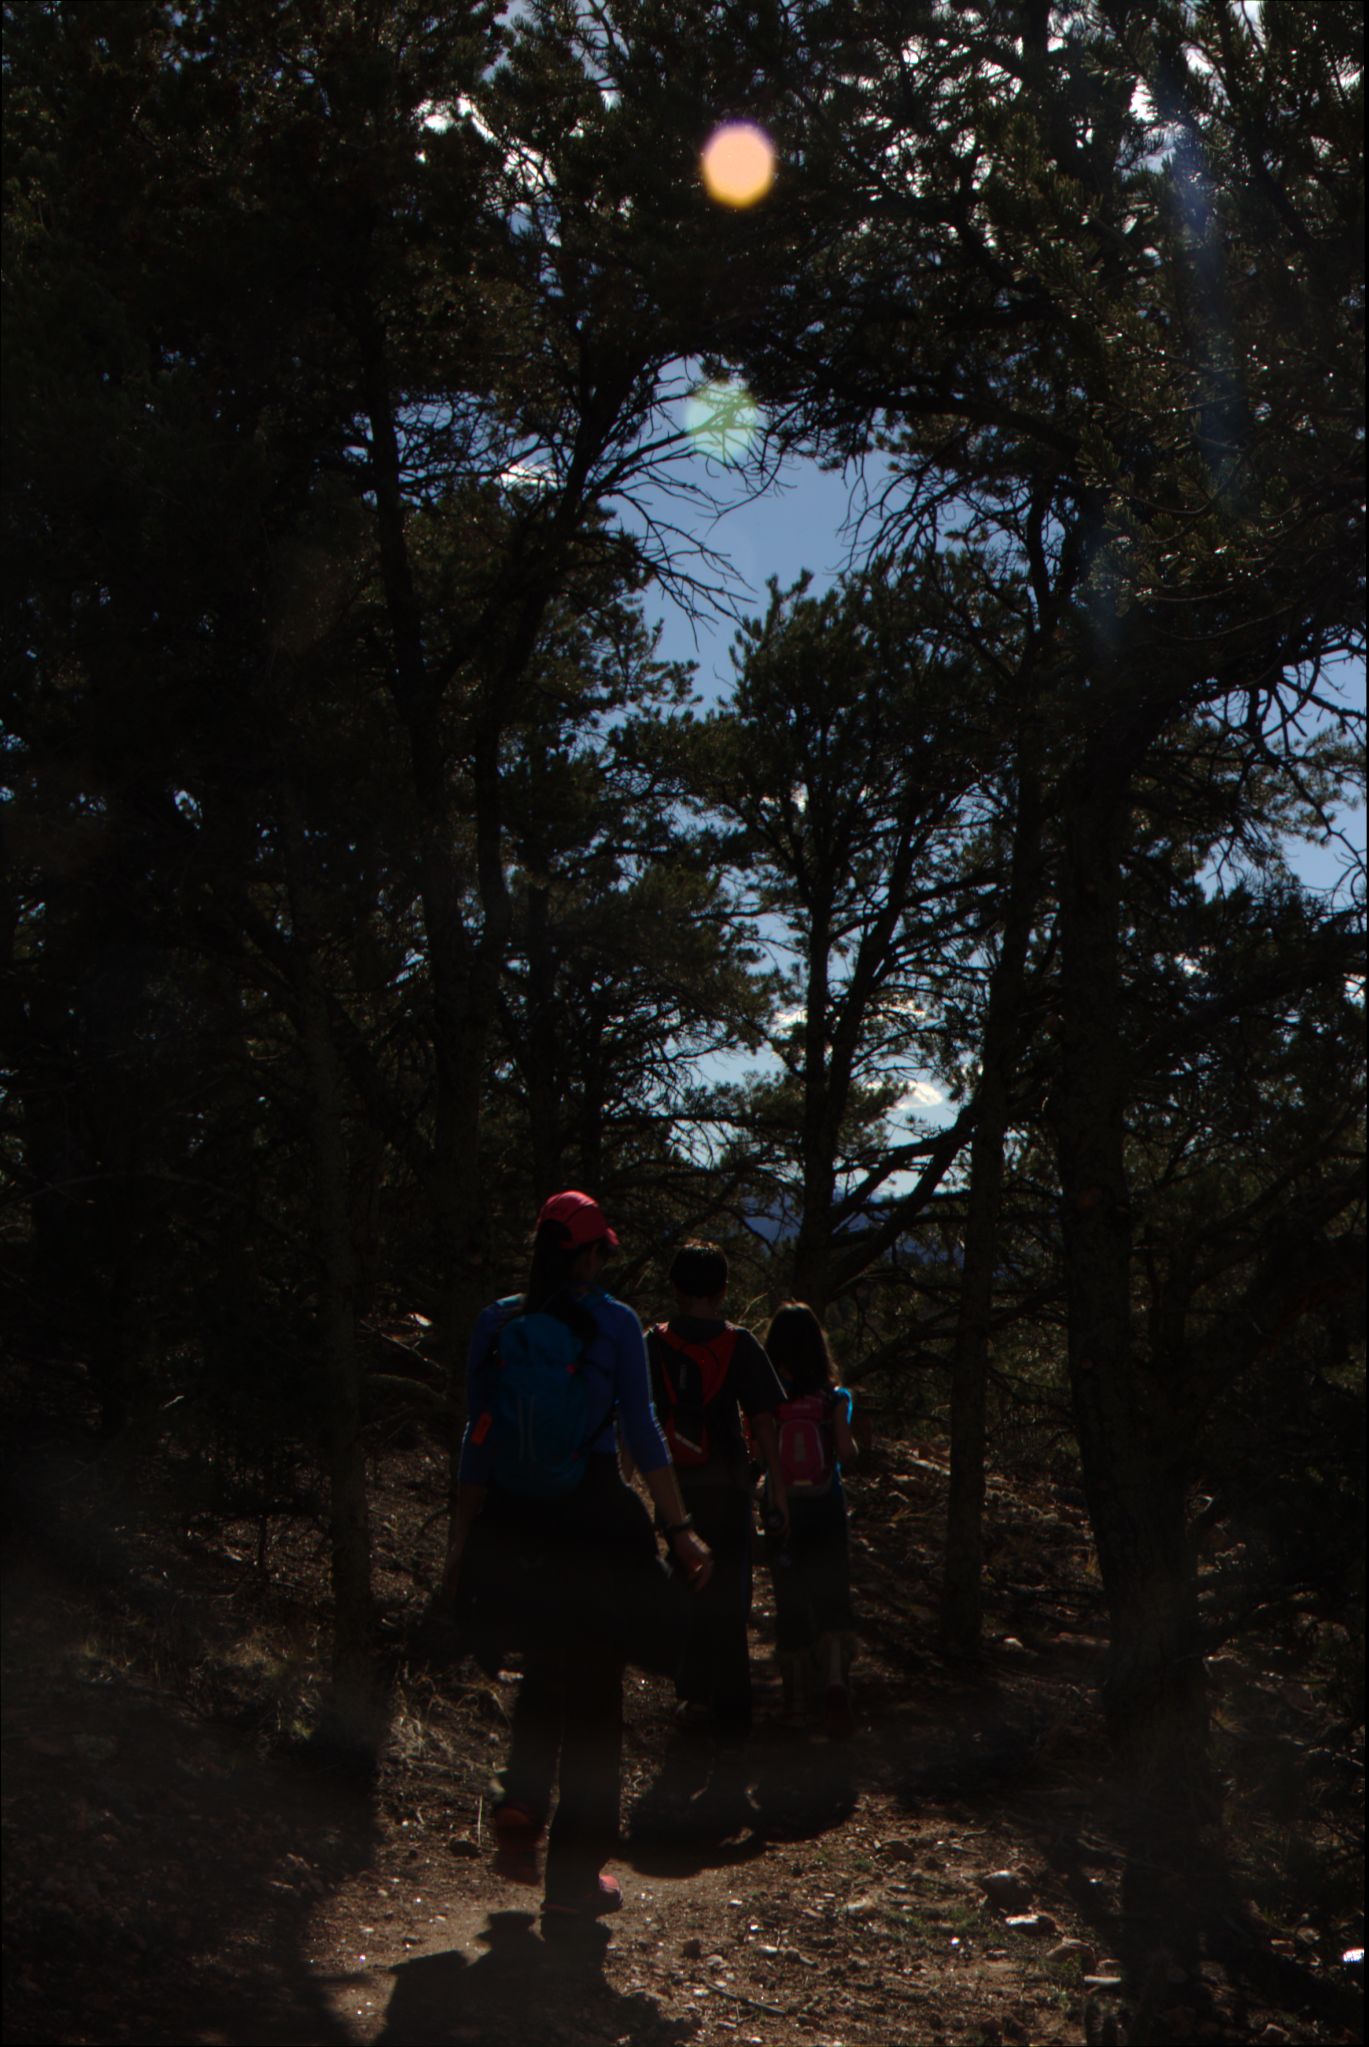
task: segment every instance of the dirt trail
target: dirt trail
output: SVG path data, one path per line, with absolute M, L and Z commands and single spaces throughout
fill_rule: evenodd
M 667 1828 L 649 1793 L 651 1736 L 668 1739 L 667 1701 L 653 1698 L 635 1718 L 634 1788 L 645 1794 L 616 1868 L 626 1893 L 623 1912 L 575 1942 L 546 1943 L 538 1935 L 534 1895 L 493 1879 L 482 1862 L 464 1857 L 456 1880 L 419 1844 L 403 1875 L 351 1885 L 320 1914 L 318 1938 L 331 1941 L 330 2006 L 355 2039 L 369 2041 L 531 2043 L 730 2041 L 777 2043 L 1007 2038 L 1051 2042 L 1082 2038 L 1081 1967 L 1047 1962 L 1058 1942 L 1047 1925 L 1020 1932 L 984 1901 L 975 1878 L 1021 1844 L 941 1811 L 914 1813 L 889 1776 L 890 1752 L 883 1727 L 870 1725 L 849 1745 L 762 1732 L 755 1747 L 749 1815 L 720 1808 L 711 1827 L 695 1798 L 690 1832 Z
M 1092 1694 L 1100 1656 L 1098 1600 L 1078 1501 L 1045 1488 L 995 1498 L 994 1635 L 982 1670 L 958 1679 L 931 1652 L 930 1565 L 941 1508 L 939 1460 L 912 1451 L 853 1489 L 853 1568 L 862 1620 L 857 1735 L 844 1743 L 783 1725 L 766 1658 L 767 1605 L 757 1610 L 758 1721 L 745 1794 L 708 1789 L 707 1752 L 677 1731 L 666 1686 L 633 1677 L 627 1699 L 622 1912 L 575 1941 L 543 1941 L 534 1894 L 493 1876 L 483 1802 L 505 1747 L 509 1685 L 402 1662 L 392 1737 L 379 1787 L 364 1794 L 321 1777 L 291 1753 L 292 1715 L 308 1707 L 309 1613 L 320 1607 L 321 1546 L 306 1528 L 274 1536 L 269 1582 L 258 1575 L 253 1544 L 202 1526 L 174 1541 L 145 1522 L 106 1527 L 79 1567 L 28 1544 L 8 1574 L 5 1641 L 6 2041 L 83 2043 L 489 2043 L 489 2047 L 669 2047 L 676 2042 L 889 2047 L 892 2042 L 1061 2043 L 1108 2037 L 1125 2018 L 1113 1967 L 1124 1859 L 1112 1828 Z M 1213 1961 L 1166 1983 L 1161 2039 L 1222 2040 L 1356 2038 L 1322 2010 L 1256 2002 Z M 377 1499 L 382 1594 L 398 1616 L 415 1611 L 414 1559 L 431 1532 L 443 1474 L 427 1452 L 387 1469 Z M 991 1900 L 980 1878 L 1007 1869 L 1020 1878 L 1020 1895 Z

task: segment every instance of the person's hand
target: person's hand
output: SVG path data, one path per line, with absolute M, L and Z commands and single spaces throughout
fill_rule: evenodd
M 698 1592 L 703 1590 L 712 1574 L 713 1558 L 710 1548 L 692 1528 L 680 1528 L 669 1538 L 673 1557 L 687 1577 L 693 1591 Z

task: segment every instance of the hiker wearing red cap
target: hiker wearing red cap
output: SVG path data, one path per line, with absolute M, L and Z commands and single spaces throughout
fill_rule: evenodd
M 468 1576 L 524 1664 L 502 1794 L 492 1813 L 498 1872 L 518 1882 L 537 1883 L 539 1847 L 557 1796 L 546 1844 L 544 1929 L 618 1908 L 622 1891 L 601 1866 L 617 1844 L 624 1662 L 669 1657 L 670 1601 L 649 1517 L 619 1471 L 618 1430 L 652 1497 L 675 1566 L 697 1590 L 707 1584 L 712 1559 L 688 1516 L 652 1404 L 644 1339 L 638 1317 L 599 1284 L 603 1265 L 618 1241 L 597 1202 L 577 1189 L 551 1196 L 539 1214 L 525 1293 L 491 1304 L 475 1323 L 467 1367 L 468 1418 L 458 1469 L 457 1513 L 445 1580 L 449 1592 Z
M 538 1228 L 551 1221 L 560 1224 L 565 1233 L 564 1242 L 576 1250 L 598 1242 L 608 1249 L 619 1249 L 619 1238 L 609 1226 L 598 1203 L 589 1196 L 576 1190 L 569 1190 L 549 1198 L 543 1205 L 538 1217 Z

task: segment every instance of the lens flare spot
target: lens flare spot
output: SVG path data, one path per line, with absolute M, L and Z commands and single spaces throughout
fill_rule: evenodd
M 730 380 L 712 380 L 697 387 L 684 402 L 684 424 L 697 452 L 715 461 L 734 466 L 745 461 L 755 446 L 760 435 L 760 410 L 743 382 Z
M 775 147 L 763 130 L 751 122 L 730 122 L 717 127 L 701 153 L 701 172 L 708 195 L 718 203 L 737 209 L 749 208 L 767 194 L 774 180 L 776 159 Z

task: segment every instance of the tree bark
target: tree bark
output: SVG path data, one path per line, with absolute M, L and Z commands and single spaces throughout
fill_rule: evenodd
M 951 1399 L 950 1484 L 940 1618 L 943 1647 L 952 1655 L 970 1657 L 979 1650 L 982 1626 L 983 1517 L 985 1494 L 985 1431 L 989 1330 L 1004 1172 L 1004 1150 L 1014 1073 L 1022 1045 L 1026 962 L 1038 892 L 1040 821 L 1040 780 L 1035 762 L 1024 762 L 1019 779 L 1006 909 L 999 956 L 990 978 L 970 1162 L 970 1176 Z
M 95 1173 L 84 1208 L 89 1221 L 92 1322 L 88 1337 L 91 1378 L 101 1404 L 101 1434 L 110 1442 L 155 1410 L 155 1397 L 141 1382 L 141 1364 L 146 1341 L 139 1310 L 141 1278 L 148 1106 L 140 1101 L 136 1082 L 139 1060 L 137 1021 L 150 975 L 150 957 L 135 916 L 108 903 L 103 929 L 90 940 L 88 985 L 84 995 L 86 1052 L 81 1090 L 82 1120 L 90 1135 Z M 125 904 L 135 888 L 132 877 L 119 876 L 113 903 Z
M 1087 1498 L 1109 1610 L 1111 1637 L 1103 1693 L 1107 1727 L 1134 1790 L 1153 1802 L 1155 1811 L 1197 1817 L 1208 1809 L 1207 1712 L 1197 1612 L 1195 1563 L 1186 1530 L 1184 1447 L 1155 1398 L 1146 1396 L 1137 1371 L 1131 1330 L 1132 1227 L 1124 1149 L 1127 1084 L 1121 1017 L 1121 883 L 1129 796 L 1127 768 L 1090 759 L 1075 783 L 1066 810 L 1061 906 L 1061 1067 L 1055 1114 L 1065 1252 L 1069 1376 Z
M 527 899 L 528 1000 L 526 1020 L 526 1089 L 535 1202 L 539 1205 L 561 1186 L 560 1103 L 556 1081 L 556 1051 L 553 1003 L 556 975 L 549 930 L 550 888 L 541 877 L 530 884 Z
M 296 1017 L 307 1092 L 306 1122 L 314 1190 L 313 1222 L 318 1292 L 317 1317 L 325 1399 L 322 1435 L 329 1499 L 330 1570 L 334 1617 L 330 1686 L 316 1739 L 324 1754 L 367 1773 L 375 1767 L 384 1730 L 384 1690 L 377 1663 L 368 1504 L 362 1438 L 362 1374 L 356 1335 L 355 1284 L 342 1069 L 331 1030 L 328 1000 L 314 955 L 300 833 L 292 816 L 285 829 L 292 926 L 291 963 Z
M 835 1138 L 828 1037 L 831 938 L 825 902 L 813 912 L 806 983 L 804 1090 L 801 1146 L 802 1206 L 793 1259 L 794 1295 L 808 1304 L 820 1319 L 825 1315 L 830 1296 L 830 1272 L 833 1214 Z
M 433 1001 L 435 1136 L 431 1186 L 438 1296 L 434 1348 L 447 1367 L 454 1406 L 460 1411 L 464 1339 L 486 1295 L 487 1205 L 480 1167 L 480 1140 L 488 1043 L 497 1010 L 499 982 L 511 926 L 511 906 L 503 870 L 498 735 L 507 706 L 496 682 L 486 677 L 482 687 L 497 708 L 482 721 L 475 716 L 474 775 L 477 878 L 484 924 L 474 941 L 466 928 L 450 807 L 450 757 L 439 712 L 443 683 L 430 672 L 424 653 L 422 608 L 409 558 L 398 435 L 383 330 L 369 312 L 361 320 L 362 373 L 370 433 L 380 559 L 393 645 L 392 692 L 407 738 L 420 835 L 420 893 Z M 454 1502 L 456 1454 L 453 1446 L 451 1487 Z

